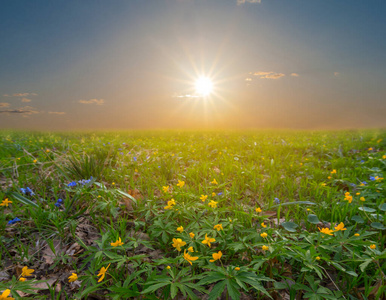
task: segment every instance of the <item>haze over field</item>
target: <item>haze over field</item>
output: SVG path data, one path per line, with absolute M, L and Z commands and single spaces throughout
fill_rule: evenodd
M 52 2 L 19 0 L 3 2 L 0 13 L 0 128 L 45 129 L 118 129 L 142 128 L 298 128 L 304 129 L 386 127 L 386 20 L 386 2 L 382 0 L 367 1 L 357 0 L 325 1 L 221 0 L 77 1 L 73 0 Z

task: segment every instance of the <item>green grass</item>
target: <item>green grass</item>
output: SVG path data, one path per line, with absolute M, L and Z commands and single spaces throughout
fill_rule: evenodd
M 210 132 L 166 131 L 43 133 L 0 131 L 0 202 L 7 198 L 12 204 L 0 206 L 0 292 L 10 288 L 13 298 L 21 299 L 191 299 L 240 299 L 244 293 L 253 299 L 288 297 L 292 299 L 381 299 L 386 296 L 385 204 L 386 192 L 386 132 L 381 130 L 316 132 L 284 131 L 214 131 Z M 35 270 L 24 282 L 19 280 L 23 266 Z M 173 239 L 180 239 L 184 244 L 179 252 L 173 245 Z M 216 239 L 210 247 L 202 243 L 206 236 Z M 23 194 L 19 189 L 28 187 L 35 195 Z M 99 282 L 101 268 L 108 268 L 105 277 Z M 346 230 L 338 231 L 333 229 L 342 221 Z M 70 283 L 68 277 L 73 273 L 78 275 L 77 281 Z M 210 262 L 218 251 L 222 252 L 221 259 Z M 332 235 L 320 233 L 323 228 L 334 230 Z M 116 246 L 110 245 L 120 238 L 124 244 Z M 222 224 L 223 231 L 214 229 L 216 224 Z M 188 254 L 199 258 L 190 263 Z M 20 218 L 19 223 L 7 224 L 15 218 Z M 184 187 L 177 186 L 178 181 L 185 181 Z M 201 195 L 208 195 L 205 201 L 200 200 Z M 172 198 L 176 204 L 167 207 Z M 69 182 L 76 182 L 77 186 L 69 186 Z M 186 252 L 191 246 L 195 252 Z M 176 231 L 182 225 L 183 232 Z

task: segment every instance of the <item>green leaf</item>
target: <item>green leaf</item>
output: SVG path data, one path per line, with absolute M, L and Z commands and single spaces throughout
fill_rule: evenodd
M 10 195 L 10 196 L 26 205 L 37 207 L 39 206 L 34 202 L 23 196 L 15 192 L 12 192 L 8 194 Z
M 384 225 L 378 222 L 374 222 L 370 224 L 370 226 L 376 229 L 381 230 L 385 230 L 386 228 L 385 226 L 384 228 Z
M 198 285 L 204 285 L 216 282 L 217 281 L 225 279 L 227 277 L 223 274 L 215 272 L 211 272 L 209 276 L 207 276 L 201 280 L 199 281 Z
M 365 211 L 366 212 L 370 212 L 371 213 L 377 211 L 375 209 L 364 206 L 363 207 L 359 207 L 358 210 Z
M 368 265 L 372 262 L 372 259 L 368 259 L 366 260 L 361 264 L 359 266 L 362 272 L 364 272 L 364 271 Z
M 227 290 L 229 295 L 232 299 L 233 300 L 239 300 L 240 298 L 240 293 L 238 289 L 238 285 L 235 281 L 228 279 L 226 281 L 227 286 Z
M 307 218 L 308 222 L 309 222 L 313 224 L 319 224 L 320 222 L 317 216 L 313 214 L 309 214 Z
M 160 282 L 162 283 L 153 284 L 149 287 L 143 291 L 142 290 L 142 294 L 152 293 L 153 292 L 171 283 L 169 282 Z
M 208 300 L 217 300 L 221 295 L 225 288 L 226 282 L 225 280 L 218 282 L 213 288 L 211 292 L 209 294 Z
M 299 226 L 295 223 L 290 221 L 289 222 L 285 222 L 281 223 L 281 226 L 285 227 L 283 228 L 290 232 L 296 232 L 296 228 Z
M 379 209 L 383 211 L 386 211 L 386 203 L 381 204 L 379 205 Z
M 360 224 L 364 223 L 364 219 L 360 216 L 358 215 L 356 215 L 354 216 L 350 219 L 358 223 L 362 223 Z
M 293 202 L 288 202 L 272 206 L 271 208 L 273 208 L 281 206 L 296 205 L 300 204 L 315 205 L 315 203 L 308 201 L 295 201 Z

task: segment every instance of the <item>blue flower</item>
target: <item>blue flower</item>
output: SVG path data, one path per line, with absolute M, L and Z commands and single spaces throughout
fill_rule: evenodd
M 280 200 L 278 198 L 274 198 L 274 202 L 277 204 L 280 204 Z
M 59 198 L 57 201 L 57 203 L 63 203 L 63 200 Z
M 137 161 L 137 157 L 133 157 L 133 160 L 136 161 Z
M 353 187 L 356 187 L 356 184 L 352 183 L 349 184 Z
M 375 177 L 371 176 L 370 175 L 370 180 L 375 181 L 376 180 Z
M 16 217 L 17 218 L 13 218 L 15 219 L 9 221 L 8 224 L 9 225 L 15 224 L 16 222 L 20 222 L 21 220 L 20 219 Z
M 57 207 L 60 207 L 61 205 L 61 203 L 57 203 L 59 202 L 55 203 L 56 208 Z
M 32 196 L 36 194 L 28 187 L 25 188 L 20 188 L 20 191 L 24 194 L 28 194 Z
M 220 196 L 223 195 L 223 194 L 224 193 L 220 192 L 216 195 Z
M 68 187 L 73 187 L 77 185 L 77 184 L 74 180 L 72 183 L 71 181 L 68 185 Z
M 124 155 L 124 153 L 122 152 L 120 152 L 120 155 Z
M 362 163 L 364 163 L 364 160 L 359 161 Z

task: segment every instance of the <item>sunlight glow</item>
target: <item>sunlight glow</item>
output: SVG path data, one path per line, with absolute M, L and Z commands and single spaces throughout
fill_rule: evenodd
M 207 77 L 201 77 L 197 79 L 195 83 L 195 89 L 197 94 L 204 97 L 208 96 L 212 93 L 213 89 L 213 84 L 211 79 Z

